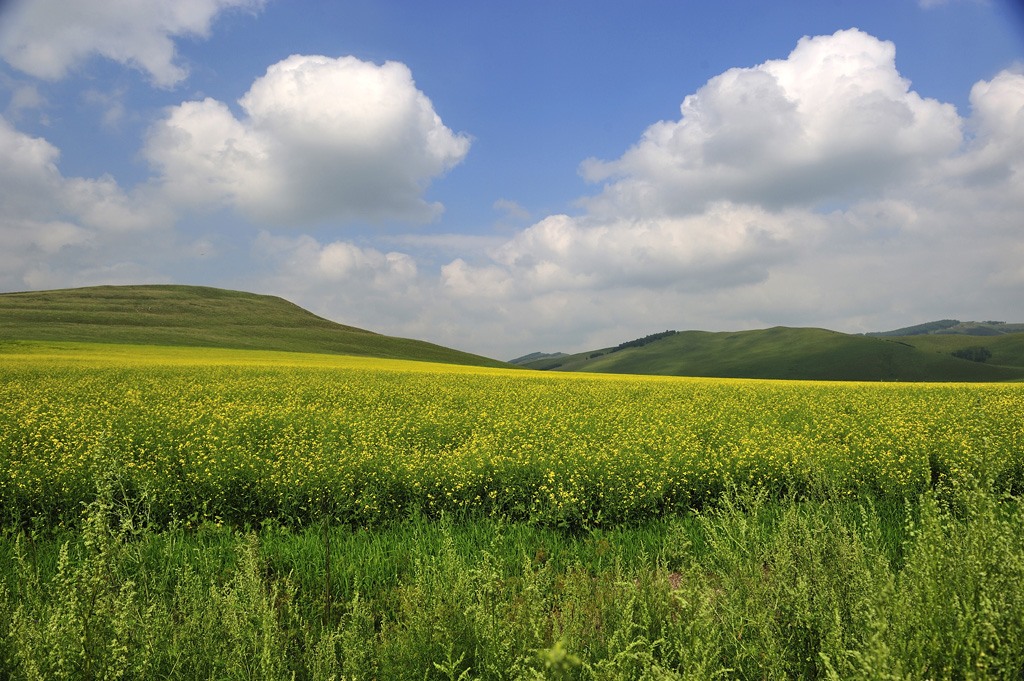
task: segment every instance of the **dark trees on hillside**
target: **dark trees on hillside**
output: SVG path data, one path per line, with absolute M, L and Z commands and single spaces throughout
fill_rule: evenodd
M 634 340 L 619 344 L 619 345 L 611 350 L 611 352 L 615 352 L 632 347 L 641 347 L 648 344 L 669 336 L 675 335 L 677 332 L 673 330 L 668 330 L 663 332 L 653 334 Z
M 951 354 L 955 357 L 977 362 L 984 362 L 991 357 L 991 351 L 984 347 L 980 346 L 971 346 L 953 351 Z

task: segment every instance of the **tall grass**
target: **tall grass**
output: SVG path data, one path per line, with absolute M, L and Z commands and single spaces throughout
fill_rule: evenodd
M 881 508 L 869 499 L 801 501 L 773 499 L 755 491 L 731 494 L 718 507 L 629 527 L 573 533 L 490 518 L 429 522 L 417 517 L 373 530 L 320 526 L 298 530 L 271 523 L 246 531 L 206 523 L 196 530 L 175 527 L 153 530 L 136 522 L 137 512 L 119 507 L 108 487 L 86 510 L 81 533 L 63 536 L 8 530 L 0 544 L 0 676 L 16 679 L 218 678 L 225 679 L 800 678 L 844 679 L 923 678 L 935 679 L 1022 678 L 1024 668 L 1024 502 L 965 484 Z

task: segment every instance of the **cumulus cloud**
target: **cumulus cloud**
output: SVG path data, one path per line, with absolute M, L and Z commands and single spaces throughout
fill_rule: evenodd
M 807 235 L 818 226 L 804 216 L 793 212 L 771 213 L 763 209 L 722 202 L 711 206 L 702 215 L 662 219 L 639 218 L 608 221 L 558 215 L 548 217 L 523 231 L 490 253 L 493 264 L 475 272 L 464 262 L 454 264 L 441 274 L 446 286 L 457 295 L 471 295 L 482 289 L 496 293 L 516 291 L 536 293 L 553 290 L 603 290 L 611 288 L 675 288 L 695 291 L 764 280 L 769 266 L 785 255 L 785 246 L 793 233 L 803 230 Z
M 364 284 L 369 287 L 406 287 L 415 280 L 417 273 L 415 261 L 408 255 L 398 252 L 383 253 L 373 248 L 364 248 L 347 241 L 335 241 L 325 244 L 306 234 L 297 238 L 277 236 L 263 231 L 256 240 L 255 248 L 260 257 L 276 261 L 278 273 L 290 278 L 299 278 L 321 284 L 328 283 Z
M 954 159 L 943 170 L 946 179 L 959 179 L 973 186 L 988 185 L 998 190 L 1001 194 L 1011 193 L 1020 199 L 1024 184 L 1021 180 L 1024 173 L 1024 75 L 1004 70 L 989 81 L 980 81 L 973 86 L 970 95 L 972 113 L 970 129 L 973 135 L 966 153 Z
M 853 199 L 881 191 L 897 182 L 908 182 L 957 149 L 963 136 L 955 107 L 919 96 L 895 68 L 895 46 L 852 28 L 832 35 L 801 39 L 787 59 L 769 61 L 755 67 L 729 69 L 683 100 L 679 121 L 662 121 L 649 127 L 640 142 L 615 161 L 587 160 L 580 169 L 589 181 L 608 182 L 600 196 L 585 202 L 591 211 L 639 215 L 670 215 L 700 212 L 711 202 L 725 200 L 755 204 L 773 208 Z
M 469 138 L 454 133 L 442 123 L 429 99 L 416 87 L 408 67 L 396 61 L 378 65 L 353 58 L 294 55 L 270 67 L 239 101 L 244 116 L 237 118 L 226 104 L 210 99 L 177 105 L 151 132 L 145 148 L 146 157 L 159 174 L 164 189 L 173 200 L 190 205 L 228 204 L 256 221 L 286 225 L 327 221 L 400 219 L 427 221 L 437 216 L 443 207 L 426 202 L 422 195 L 430 182 L 460 162 L 469 150 Z
M 208 37 L 214 17 L 228 8 L 259 9 L 265 0 L 190 0 L 183 2 L 172 0 L 15 0 L 4 13 L 0 37 L 0 56 L 15 68 L 38 78 L 53 80 L 61 78 L 85 59 L 98 55 L 146 72 L 156 86 L 171 87 L 187 77 L 187 68 L 175 62 L 175 38 L 182 36 Z
M 0 167 L 0 202 L 7 215 L 30 216 L 44 209 L 38 202 L 59 180 L 59 172 L 56 166 L 60 151 L 44 139 L 30 136 L 17 131 L 5 118 L 0 117 L 0 155 L 5 161 Z

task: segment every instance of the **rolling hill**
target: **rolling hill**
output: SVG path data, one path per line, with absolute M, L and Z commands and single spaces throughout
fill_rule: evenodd
M 940 320 L 884 332 L 868 333 L 867 336 L 885 338 L 906 344 L 923 351 L 936 354 L 947 355 L 971 349 L 982 349 L 990 354 L 987 364 L 994 365 L 1024 367 L 1024 324 L 999 321 L 981 321 Z
M 984 348 L 991 352 L 991 356 L 986 363 L 991 365 L 1024 367 L 1024 333 L 1008 333 L 997 335 L 933 334 L 897 337 L 893 339 L 925 352 L 944 355 L 949 355 L 956 351 L 974 347 Z
M 1003 381 L 1024 379 L 1024 352 L 1015 355 L 1013 341 L 1024 343 L 1024 334 L 1006 335 L 1006 350 L 992 346 L 992 358 L 987 364 L 955 358 L 949 353 L 956 347 L 915 347 L 909 338 L 879 338 L 846 334 L 822 329 L 775 327 L 769 329 L 719 333 L 699 331 L 655 334 L 654 340 L 636 345 L 626 343 L 617 347 L 526 362 L 523 367 L 544 370 L 750 378 L 888 381 Z M 937 336 L 935 338 L 959 338 L 962 345 L 977 345 L 978 338 Z
M 140 286 L 105 286 L 45 291 L 0 294 L 0 340 L 65 341 L 211 347 L 342 354 L 485 366 L 510 366 L 506 363 L 417 340 L 392 337 L 329 321 L 278 297 L 205 287 L 169 285 L 144 285 Z
M 1012 335 L 1024 332 L 1024 324 L 1016 323 L 1008 323 L 1001 321 L 963 322 L 959 320 L 945 319 L 883 332 L 870 332 L 864 335 L 876 337 L 901 337 L 931 335 L 993 336 Z

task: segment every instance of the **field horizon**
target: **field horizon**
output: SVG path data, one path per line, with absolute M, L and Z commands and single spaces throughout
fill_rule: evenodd
M 324 319 L 282 298 L 209 287 L 176 285 L 90 287 L 0 294 L 0 340 L 48 340 L 273 350 L 366 356 L 486 366 L 515 366 L 533 370 L 771 379 L 958 382 L 996 382 L 1024 380 L 1024 334 L 1017 329 L 1022 325 L 999 322 L 969 323 L 946 320 L 876 334 L 856 335 L 814 328 L 777 327 L 733 332 L 687 331 L 658 334 L 606 348 L 573 354 L 535 353 L 506 362 L 417 340 L 391 337 Z M 954 353 L 981 347 L 988 356 L 983 362 L 957 358 Z

